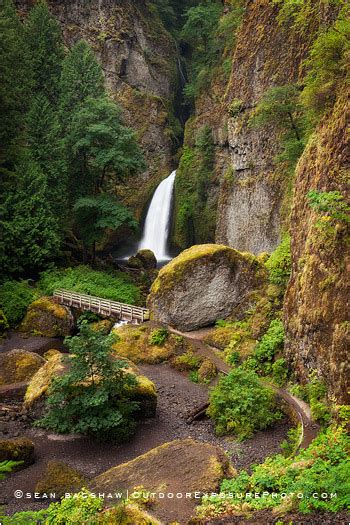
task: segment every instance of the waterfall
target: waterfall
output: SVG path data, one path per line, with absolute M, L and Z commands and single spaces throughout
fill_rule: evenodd
M 139 244 L 138 249 L 149 249 L 153 251 L 158 261 L 168 260 L 172 257 L 168 254 L 167 245 L 171 220 L 171 210 L 173 191 L 176 171 L 173 171 L 169 176 L 160 183 L 155 192 L 151 201 L 146 217 L 142 239 Z

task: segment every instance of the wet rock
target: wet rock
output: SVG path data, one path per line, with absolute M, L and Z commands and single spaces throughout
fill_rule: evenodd
M 5 440 L 3 439 L 0 440 L 0 462 L 9 460 L 18 461 L 24 462 L 13 469 L 15 471 L 20 470 L 34 463 L 34 443 L 29 439 L 25 437 L 18 438 Z
M 62 497 L 66 493 L 76 493 L 87 484 L 87 480 L 80 472 L 61 461 L 52 461 L 54 460 L 48 462 L 45 470 L 35 486 L 35 491 L 40 494 L 49 493 L 55 493 L 57 497 Z

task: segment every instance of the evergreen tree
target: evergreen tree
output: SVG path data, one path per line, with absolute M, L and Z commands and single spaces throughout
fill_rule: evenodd
M 62 36 L 60 26 L 56 19 L 50 13 L 47 5 L 44 0 L 40 0 L 30 11 L 25 28 L 26 45 L 28 49 L 33 77 L 33 93 L 45 95 L 51 103 L 57 102 L 62 61 L 64 57 L 64 52 Z
M 74 187 L 79 177 L 79 195 L 97 194 L 111 183 L 112 189 L 117 181 L 122 181 L 129 176 L 145 168 L 143 156 L 137 144 L 134 132 L 129 128 L 123 125 L 121 119 L 121 110 L 115 103 L 106 98 L 88 98 L 74 117 L 67 138 L 67 142 L 71 163 L 74 168 L 72 175 L 76 177 L 70 182 Z
M 52 105 L 44 94 L 39 94 L 32 99 L 31 107 L 28 113 L 27 120 L 28 141 L 29 143 L 32 157 L 41 168 L 47 179 L 47 197 L 60 223 L 66 216 L 61 212 L 67 203 L 67 171 L 64 147 L 63 141 L 60 136 L 60 127 L 57 113 Z
M 25 44 L 23 38 L 23 32 L 22 25 L 18 19 L 12 0 L 0 0 L 0 32 L 1 36 L 0 45 L 0 106 L 1 110 L 0 125 L 0 164 L 11 170 L 16 154 L 18 153 L 19 141 L 24 125 L 24 115 L 26 110 L 28 97 L 28 91 L 30 87 L 30 73 L 28 67 L 28 63 Z
M 60 113 L 64 131 L 68 128 L 70 122 L 74 115 L 86 98 L 91 97 L 99 97 L 105 95 L 104 80 L 101 66 L 98 63 L 93 52 L 88 44 L 84 41 L 80 41 L 72 47 L 70 52 L 63 62 L 62 69 L 62 74 L 60 84 Z
M 12 190 L 7 192 L 5 197 L 0 206 L 0 265 L 3 272 L 9 275 L 17 275 L 23 272 L 31 272 L 42 269 L 57 255 L 60 245 L 56 222 L 47 200 L 47 182 L 46 178 L 36 163 L 27 156 L 18 166 L 13 176 L 14 180 Z

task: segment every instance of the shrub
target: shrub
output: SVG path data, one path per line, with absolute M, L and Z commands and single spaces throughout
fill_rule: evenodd
M 167 329 L 161 328 L 159 329 L 152 330 L 152 331 L 149 337 L 148 341 L 150 345 L 161 346 L 163 346 L 167 339 L 168 339 L 169 333 Z
M 309 203 L 310 207 L 314 209 L 317 213 L 324 213 L 333 219 L 342 222 L 346 224 L 350 222 L 350 208 L 349 204 L 345 201 L 344 197 L 341 192 L 337 191 L 325 192 L 321 192 L 314 190 L 308 192 L 307 196 Z
M 9 280 L 0 285 L 0 305 L 5 315 L 8 322 L 11 327 L 16 327 L 23 318 L 29 305 L 34 301 L 38 294 L 34 289 L 29 286 L 28 281 L 19 281 Z
M 279 245 L 271 255 L 265 264 L 269 272 L 269 281 L 273 284 L 280 286 L 283 290 L 286 288 L 288 281 L 290 277 L 291 269 L 291 258 L 290 239 L 289 235 L 285 235 Z
M 93 330 L 88 324 L 82 324 L 78 336 L 65 338 L 65 343 L 74 358 L 70 360 L 70 371 L 62 376 L 54 379 L 48 390 L 47 407 L 49 412 L 36 424 L 59 433 L 77 433 L 88 434 L 100 440 L 121 441 L 129 437 L 135 428 L 134 414 L 139 404 L 130 400 L 130 391 L 137 385 L 136 377 L 131 373 L 124 370 L 128 366 L 125 361 L 114 359 L 111 355 L 111 347 L 116 337 L 112 334 L 105 336 L 102 332 Z
M 272 368 L 272 374 L 274 381 L 277 385 L 282 385 L 287 381 L 288 373 L 288 369 L 286 361 L 284 358 L 280 358 L 275 361 L 272 365 L 271 370 Z
M 41 277 L 38 285 L 43 294 L 52 295 L 55 289 L 61 288 L 117 301 L 130 304 L 136 304 L 139 299 L 139 289 L 133 284 L 131 280 L 126 274 L 119 272 L 107 273 L 93 270 L 87 266 L 80 266 L 73 268 L 59 269 L 49 270 L 41 274 Z
M 227 376 L 221 377 L 218 384 L 210 391 L 210 404 L 208 410 L 208 415 L 215 420 L 217 434 L 234 433 L 241 439 L 249 437 L 257 430 L 261 430 L 266 428 L 281 417 L 281 413 L 277 409 L 275 401 L 275 396 L 272 391 L 262 386 L 256 374 L 251 371 L 247 371 L 239 367 L 230 372 Z
M 243 366 L 248 369 L 254 370 L 259 373 L 264 375 L 269 374 L 273 371 L 272 367 L 272 363 L 276 354 L 283 349 L 284 339 L 284 327 L 282 321 L 278 319 L 274 319 L 270 324 L 268 329 L 256 346 L 253 355 L 247 358 Z M 277 372 L 281 362 L 275 368 L 275 372 Z

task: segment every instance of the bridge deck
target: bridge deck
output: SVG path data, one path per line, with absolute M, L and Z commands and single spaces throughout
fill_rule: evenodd
M 71 307 L 94 312 L 103 316 L 116 318 L 122 320 L 143 322 L 150 319 L 149 310 L 144 308 L 92 296 L 66 290 L 56 290 L 53 295 L 55 301 L 61 304 Z

